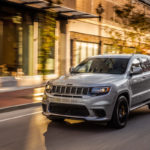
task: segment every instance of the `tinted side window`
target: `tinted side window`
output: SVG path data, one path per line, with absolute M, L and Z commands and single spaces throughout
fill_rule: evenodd
M 132 63 L 131 70 L 132 71 L 134 71 L 135 68 L 137 68 L 141 67 L 142 69 L 140 59 L 139 58 L 135 58 Z
M 148 71 L 150 71 L 150 58 L 148 58 L 148 65 L 147 68 L 148 66 Z
M 143 70 L 143 72 L 146 72 L 150 70 L 149 66 L 150 68 L 150 63 L 147 57 L 143 57 L 139 58 L 141 59 L 141 66 Z

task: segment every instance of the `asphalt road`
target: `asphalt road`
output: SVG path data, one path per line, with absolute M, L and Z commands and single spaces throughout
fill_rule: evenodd
M 103 124 L 95 123 L 89 123 L 77 121 L 68 120 L 62 123 L 56 123 L 52 122 L 41 115 L 41 110 L 40 106 L 35 108 L 32 108 L 21 110 L 5 113 L 0 114 L 0 150 L 150 150 L 150 110 L 146 107 L 137 110 L 132 112 L 129 119 L 128 124 L 124 129 L 118 130 L 113 129 L 108 127 Z

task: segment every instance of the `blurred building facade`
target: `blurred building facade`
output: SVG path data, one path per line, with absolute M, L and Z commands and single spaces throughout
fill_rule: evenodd
M 0 85 L 5 87 L 14 86 L 27 86 L 33 84 L 37 84 L 41 83 L 42 79 L 40 71 L 38 68 L 40 58 L 39 53 L 41 45 L 41 26 L 42 22 L 39 20 L 44 16 L 43 11 L 34 7 L 28 7 L 24 5 L 20 5 L 19 2 L 21 1 L 7 1 L 3 0 L 5 1 L 0 1 Z M 52 50 L 52 54 L 49 59 L 51 62 L 48 67 L 49 71 L 49 75 L 51 75 L 52 73 L 52 78 L 55 73 L 54 70 L 55 70 L 54 61 L 54 49 L 50 49 L 51 52 Z M 55 79 L 56 75 L 54 75 Z
M 55 42 L 55 47 L 50 50 L 52 54 L 49 59 L 47 64 L 49 72 L 47 73 L 47 77 L 51 79 L 67 73 L 68 73 L 71 66 L 75 66 L 84 59 L 90 56 L 101 54 L 108 54 L 106 53 L 116 54 L 120 53 L 120 47 L 115 47 L 114 51 L 111 38 L 106 31 L 106 28 L 118 29 L 121 30 L 119 23 L 114 11 L 114 6 L 123 4 L 127 1 L 125 0 L 63 0 L 63 4 L 60 6 L 68 11 L 67 8 L 71 9 L 70 13 L 64 11 L 62 15 L 67 16 L 64 18 L 59 17 L 59 18 L 56 22 L 56 27 L 55 34 L 57 38 Z M 11 0 L 7 1 L 3 0 L 0 4 L 0 75 L 1 85 L 4 86 L 3 81 L 8 81 L 5 85 L 9 85 L 9 79 L 14 81 L 17 85 L 28 85 L 31 81 L 36 83 L 40 83 L 42 79 L 40 74 L 38 70 L 39 62 L 39 54 L 41 42 L 40 31 L 41 23 L 38 16 L 42 15 L 41 9 L 37 8 L 35 1 L 32 0 L 27 2 L 34 2 L 30 7 L 26 7 L 29 5 L 22 4 L 23 0 Z M 101 3 L 105 11 L 102 15 L 102 20 L 100 23 L 98 18 L 87 17 L 81 14 L 83 12 L 96 16 L 96 9 L 99 3 Z M 132 2 L 137 2 L 139 7 L 149 13 L 150 9 L 149 5 L 142 3 L 137 0 L 132 0 Z M 124 48 L 128 49 L 134 52 L 132 45 Z M 73 15 L 73 10 L 75 10 L 76 15 Z M 56 13 L 58 10 L 56 6 Z M 100 43 L 100 49 L 98 48 Z
M 59 69 L 60 73 L 58 74 L 63 74 L 68 72 L 70 66 L 75 66 L 84 59 L 90 56 L 101 54 L 122 54 L 122 48 L 124 52 L 129 53 L 135 53 L 136 51 L 135 47 L 134 47 L 133 43 L 129 42 L 126 46 L 123 45 L 121 40 L 117 41 L 117 45 L 114 44 L 114 40 L 110 34 L 111 31 L 117 31 L 122 32 L 122 28 L 121 21 L 117 16 L 114 10 L 115 5 L 116 6 L 120 6 L 126 3 L 128 1 L 126 0 L 72 0 L 70 4 L 70 0 L 64 0 L 63 3 L 65 6 L 70 7 L 79 11 L 87 12 L 88 13 L 97 15 L 96 10 L 98 6 L 98 4 L 101 4 L 105 12 L 101 15 L 102 19 L 103 20 L 88 18 L 67 20 L 66 29 L 66 34 L 68 38 L 66 41 L 67 48 L 65 48 L 63 52 L 59 50 L 60 53 L 64 54 L 64 57 L 60 59 L 64 59 L 60 65 Z M 143 11 L 148 15 L 150 15 L 150 7 L 148 3 L 145 2 L 147 1 L 141 0 L 143 1 L 137 0 L 130 0 L 131 3 L 135 4 L 138 11 Z M 63 66 L 67 66 L 64 70 Z M 118 39 L 120 38 L 121 39 L 121 37 L 117 37 Z M 60 22 L 59 20 L 58 25 Z M 100 44 L 100 49 L 99 47 Z

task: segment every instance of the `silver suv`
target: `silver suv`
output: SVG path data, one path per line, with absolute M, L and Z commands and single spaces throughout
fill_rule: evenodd
M 88 121 L 103 121 L 108 122 L 112 125 L 117 128 L 121 128 L 125 126 L 127 122 L 128 116 L 130 111 L 140 107 L 146 105 L 150 106 L 150 56 L 145 55 L 134 54 L 136 55 L 103 55 L 91 57 L 86 59 L 82 62 L 76 67 L 71 69 L 69 74 L 61 77 L 51 82 L 49 81 L 46 85 L 45 92 L 42 103 L 43 114 L 53 121 L 59 120 L 63 120 L 66 118 L 71 118 L 82 119 Z

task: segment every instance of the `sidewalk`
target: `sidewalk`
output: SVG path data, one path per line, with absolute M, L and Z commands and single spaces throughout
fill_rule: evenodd
M 41 103 L 42 97 L 44 90 L 44 88 L 40 86 L 35 88 L 31 87 L 26 88 L 28 89 L 23 89 L 23 87 L 20 87 L 20 89 L 15 89 L 14 87 L 14 91 L 5 91 L 0 93 L 0 112 L 2 112 L 9 111 L 17 109 L 30 107 L 33 106 L 40 105 Z

